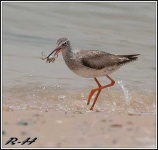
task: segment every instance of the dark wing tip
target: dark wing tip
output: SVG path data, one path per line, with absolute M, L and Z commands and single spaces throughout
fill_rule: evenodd
M 128 58 L 130 60 L 137 60 L 139 58 L 137 56 L 141 54 L 133 54 L 131 55 L 117 55 L 120 57 Z
M 119 55 L 117 56 L 129 58 L 135 57 L 141 54 L 132 54 L 130 55 Z

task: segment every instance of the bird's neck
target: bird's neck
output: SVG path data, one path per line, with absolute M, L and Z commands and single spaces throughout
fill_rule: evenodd
M 73 53 L 71 47 L 71 45 L 69 48 L 62 50 L 62 54 L 65 61 L 68 60 L 72 59 L 73 57 Z
M 67 49 L 62 50 L 62 52 L 63 58 L 66 64 L 70 69 L 70 70 L 74 71 L 72 70 L 76 70 L 78 65 L 79 65 L 78 62 L 77 60 L 76 62 L 76 58 L 75 54 L 71 49 L 71 47 L 70 47 Z

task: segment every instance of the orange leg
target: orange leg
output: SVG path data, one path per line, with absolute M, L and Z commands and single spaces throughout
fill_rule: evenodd
M 89 105 L 91 98 L 92 97 L 94 93 L 92 91 L 96 89 L 94 89 L 90 92 L 89 97 L 87 103 L 87 105 Z M 95 78 L 94 79 L 100 88 L 101 87 L 102 87 L 98 80 Z M 98 92 L 95 99 L 99 96 L 101 90 L 98 90 Z
M 91 92 L 90 92 L 87 104 L 89 104 L 92 96 L 93 96 L 96 91 L 98 91 L 98 92 L 92 105 L 90 109 L 91 110 L 93 110 L 95 104 L 100 93 L 102 89 L 112 86 L 115 84 L 115 81 L 107 75 L 105 76 L 112 82 L 110 84 L 103 86 L 101 86 L 101 85 L 96 78 L 94 78 L 97 83 L 99 87 L 95 89 L 91 90 Z

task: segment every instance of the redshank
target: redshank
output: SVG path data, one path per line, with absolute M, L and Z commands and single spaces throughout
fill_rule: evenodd
M 66 64 L 69 68 L 71 70 L 78 75 L 87 78 L 94 78 L 98 86 L 97 88 L 91 90 L 91 91 L 88 98 L 87 105 L 89 105 L 91 99 L 95 92 L 97 92 L 93 103 L 91 107 L 90 106 L 90 110 L 93 110 L 95 104 L 100 93 L 102 89 L 113 86 L 115 82 L 109 75 L 118 69 L 125 64 L 137 60 L 139 54 L 127 55 L 116 55 L 96 50 L 80 50 L 72 51 L 72 50 L 69 39 L 67 38 L 61 38 L 57 40 L 57 46 L 54 51 L 50 53 L 47 57 L 47 61 L 50 62 L 53 54 L 53 57 L 57 56 L 60 51 L 62 52 L 63 59 L 64 59 Z M 111 82 L 112 83 L 102 86 L 97 79 L 97 77 L 101 77 L 102 76 L 106 76 Z

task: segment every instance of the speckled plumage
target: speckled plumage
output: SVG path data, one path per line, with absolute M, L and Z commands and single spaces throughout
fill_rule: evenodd
M 133 55 L 115 55 L 101 51 L 95 50 L 82 50 L 72 51 L 71 47 L 70 42 L 67 38 L 60 38 L 57 42 L 58 47 L 61 46 L 66 40 L 66 45 L 61 48 L 62 54 L 66 64 L 74 73 L 83 77 L 89 78 L 93 78 L 103 76 L 110 74 L 118 69 L 123 65 L 127 63 L 132 61 L 137 60 L 137 55 L 139 54 Z

